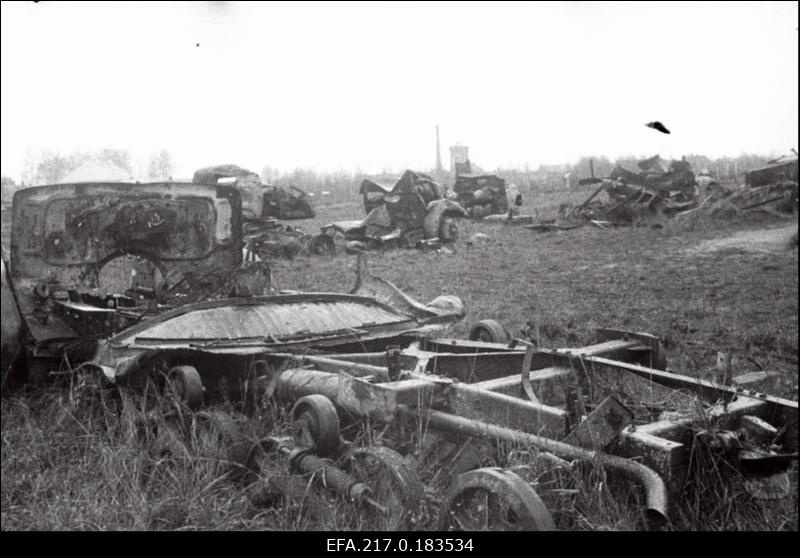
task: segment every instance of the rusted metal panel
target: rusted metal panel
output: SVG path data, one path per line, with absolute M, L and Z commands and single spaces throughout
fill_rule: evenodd
M 359 191 L 362 195 L 367 216 L 362 222 L 336 222 L 325 226 L 321 229 L 328 234 L 341 233 L 348 240 L 371 243 L 378 246 L 389 244 L 406 247 L 416 247 L 420 241 L 438 238 L 442 242 L 455 241 L 455 227 L 443 226 L 449 223 L 443 217 L 467 217 L 467 213 L 461 206 L 450 200 L 444 200 L 444 189 L 428 175 L 407 170 L 392 188 L 367 179 L 362 182 Z
M 181 183 L 85 183 L 52 185 L 18 190 L 14 197 L 11 245 L 11 268 L 21 312 L 38 341 L 62 336 L 69 327 L 50 312 L 57 301 L 81 302 L 82 293 L 95 292 L 106 287 L 100 280 L 101 272 L 107 264 L 122 256 L 134 255 L 147 262 L 164 277 L 172 277 L 186 273 L 201 274 L 220 269 L 234 269 L 241 261 L 241 198 L 230 186 L 209 186 Z
M 135 338 L 137 342 L 177 340 L 195 341 L 234 340 L 263 340 L 277 342 L 299 338 L 311 338 L 338 332 L 345 333 L 349 331 L 355 337 L 374 327 L 392 325 L 407 329 L 417 323 L 414 319 L 372 300 L 358 296 L 323 294 L 308 294 L 223 300 L 201 303 L 162 315 L 152 323 L 136 328 L 114 339 L 114 343 L 124 343 Z
M 403 206 L 411 202 L 414 197 L 418 197 L 422 203 L 423 207 L 432 201 L 443 197 L 443 188 L 434 181 L 432 177 L 426 174 L 410 170 L 406 170 L 398 181 L 391 187 L 366 178 L 359 187 L 359 194 L 363 195 L 365 211 L 368 214 L 385 202 L 391 201 L 395 203 L 401 198 L 407 200 Z M 392 196 L 399 197 L 393 200 Z

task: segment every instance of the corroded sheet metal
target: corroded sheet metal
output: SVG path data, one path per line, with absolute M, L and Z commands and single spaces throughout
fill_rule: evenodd
M 444 193 L 442 187 L 433 180 L 431 176 L 410 170 L 406 170 L 399 180 L 392 187 L 367 179 L 362 182 L 358 192 L 363 196 L 365 211 L 367 215 L 377 207 L 384 203 L 385 199 L 391 195 L 401 196 L 404 200 L 414 196 L 421 198 L 423 207 L 435 199 L 441 199 Z M 405 202 L 403 206 L 414 202 Z
M 336 334 L 359 336 L 374 328 L 391 325 L 406 329 L 417 325 L 415 319 L 369 299 L 350 295 L 307 294 L 222 300 L 192 305 L 167 313 L 124 332 L 111 340 L 115 344 L 134 343 L 138 345 L 211 342 L 216 341 L 263 341 L 267 343 L 277 343 Z
M 241 197 L 231 186 L 211 186 L 181 183 L 81 183 L 35 187 L 16 191 L 13 201 L 13 221 L 11 241 L 11 272 L 23 317 L 30 325 L 37 303 L 33 288 L 38 287 L 42 301 L 59 292 L 103 288 L 99 281 L 101 269 L 112 260 L 130 254 L 148 260 L 164 276 L 189 272 L 202 274 L 212 270 L 235 268 L 241 261 Z M 49 318 L 32 326 L 39 334 L 36 338 L 63 337 L 63 333 L 48 334 L 47 329 L 55 322 Z

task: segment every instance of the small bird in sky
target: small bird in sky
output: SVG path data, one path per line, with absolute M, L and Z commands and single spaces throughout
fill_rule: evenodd
M 646 124 L 644 124 L 648 127 L 652 128 L 661 132 L 665 134 L 669 134 L 671 133 L 661 122 L 657 121 L 653 121 Z

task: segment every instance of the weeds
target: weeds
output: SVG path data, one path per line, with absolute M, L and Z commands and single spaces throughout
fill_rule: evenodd
M 764 255 L 741 252 L 697 252 L 691 246 L 733 230 L 731 224 L 717 222 L 678 231 L 640 227 L 599 231 L 594 227 L 539 235 L 523 228 L 465 221 L 454 254 L 400 250 L 375 255 L 370 261 L 371 272 L 387 278 L 424 303 L 443 293 L 461 297 L 469 311 L 468 318 L 453 329 L 452 336 L 466 336 L 471 324 L 486 318 L 497 319 L 515 334 L 528 320 L 537 321 L 545 346 L 589 344 L 594 327 L 619 327 L 652 333 L 664 339 L 671 369 L 694 376 L 711 377 L 717 350 L 734 353 L 734 374 L 752 370 L 754 358 L 762 369 L 785 372 L 775 388 L 782 395 L 797 398 L 798 299 L 797 250 Z M 288 487 L 294 498 L 273 493 L 267 507 L 256 505 L 249 496 L 254 488 L 236 477 L 218 438 L 200 436 L 198 421 L 177 421 L 189 427 L 174 429 L 162 415 L 157 429 L 147 428 L 131 419 L 132 411 L 153 410 L 154 400 L 106 400 L 101 408 L 82 409 L 77 393 L 58 389 L 24 393 L 2 400 L 2 480 L 0 495 L 3 529 L 137 530 L 250 529 L 311 530 L 358 529 L 365 525 L 362 509 L 315 487 L 308 476 L 290 477 L 281 459 L 266 460 L 255 487 L 271 483 Z M 797 493 L 780 501 L 756 500 L 745 491 L 741 473 L 712 450 L 699 444 L 692 453 L 690 482 L 679 498 L 672 528 L 683 530 L 797 530 Z M 552 504 L 559 528 L 602 530 L 641 529 L 643 496 L 638 488 L 587 463 L 560 479 L 531 478 L 546 488 L 562 490 Z M 415 425 L 402 435 L 376 424 L 347 427 L 345 437 L 360 444 L 405 444 L 427 488 L 418 527 L 435 528 L 442 492 L 450 478 L 436 459 L 425 460 L 426 443 L 413 447 L 412 440 L 436 441 L 424 425 Z M 341 255 L 334 257 L 306 257 L 272 262 L 275 282 L 281 289 L 347 292 L 354 284 L 354 259 Z M 289 432 L 285 408 L 267 401 L 245 425 L 250 440 Z M 460 463 L 475 466 L 495 464 L 530 467 L 536 452 L 513 457 L 491 446 L 454 452 Z M 319 217 L 303 224 L 310 233 L 329 221 L 362 216 L 360 200 L 355 196 L 332 207 L 317 207 Z M 548 196 L 525 196 L 529 214 L 536 208 L 542 219 L 556 216 L 559 203 L 584 200 L 587 192 L 577 191 Z M 676 394 L 672 400 L 643 388 L 636 397 L 654 406 L 693 405 L 691 400 Z M 468 245 L 463 241 L 478 231 L 489 236 L 485 241 Z M 796 488 L 796 469 L 789 473 Z

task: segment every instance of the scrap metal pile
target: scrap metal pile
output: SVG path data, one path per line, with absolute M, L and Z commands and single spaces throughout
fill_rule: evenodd
M 310 234 L 297 227 L 281 223 L 274 219 L 263 219 L 257 223 L 249 222 L 244 222 L 245 254 L 245 260 L 252 260 L 256 257 L 265 260 L 278 258 L 291 259 L 300 254 L 327 255 L 335 255 L 336 247 L 333 239 L 330 235 L 322 233 Z
M 746 185 L 734 188 L 720 184 L 707 175 L 695 176 L 688 162 L 672 161 L 668 164 L 657 155 L 638 163 L 641 172 L 635 173 L 617 165 L 608 178 L 590 178 L 579 181 L 582 185 L 599 184 L 598 188 L 580 205 L 561 205 L 558 219 L 537 222 L 526 226 L 539 232 L 574 229 L 588 224 L 601 228 L 630 225 L 665 217 L 675 221 L 678 226 L 693 222 L 698 218 L 728 218 L 753 211 L 796 213 L 798 204 L 797 158 L 776 160 L 769 166 L 746 173 Z M 601 193 L 606 193 L 606 200 L 599 197 Z
M 798 209 L 798 182 L 785 180 L 779 182 L 756 187 L 743 186 L 736 189 L 730 189 L 714 184 L 710 185 L 696 207 L 679 213 L 674 216 L 674 220 L 678 226 L 689 226 L 698 219 L 706 218 L 715 219 L 730 219 L 744 214 L 763 212 L 780 216 L 795 213 Z
M 428 175 L 407 170 L 392 187 L 365 178 L 358 191 L 363 197 L 366 219 L 335 222 L 325 226 L 322 231 L 332 237 L 341 236 L 346 240 L 346 249 L 351 252 L 399 247 L 412 248 L 422 248 L 437 247 L 455 241 L 458 235 L 457 219 L 469 217 L 461 205 L 451 199 L 445 199 L 443 188 Z
M 698 185 L 689 163 L 685 161 L 672 161 L 668 163 L 657 155 L 638 162 L 639 172 L 632 172 L 618 165 L 607 178 L 592 178 L 580 180 L 579 184 L 601 184 L 582 204 L 577 206 L 565 205 L 560 208 L 559 219 L 527 225 L 531 229 L 541 231 L 576 228 L 588 224 L 601 228 L 612 226 L 625 226 L 660 215 L 671 216 L 697 206 Z M 605 191 L 607 199 L 603 200 L 597 197 Z
M 680 225 L 691 225 L 699 218 L 724 219 L 755 212 L 765 212 L 771 214 L 783 215 L 796 213 L 798 209 L 798 154 L 793 150 L 792 154 L 770 161 L 767 166 L 745 173 L 745 185 L 734 188 L 723 186 L 709 177 L 701 177 L 700 193 L 696 207 L 680 213 L 676 216 Z
M 717 383 L 669 371 L 660 341 L 647 334 L 598 329 L 596 342 L 584 347 L 549 349 L 530 338 L 511 339 L 501 325 L 489 319 L 473 325 L 468 341 L 439 336 L 467 314 L 460 299 L 445 294 L 424 305 L 367 271 L 365 257 L 359 256 L 357 283 L 351 293 L 269 293 L 269 268 L 241 264 L 241 204 L 238 192 L 230 187 L 169 183 L 62 185 L 21 190 L 15 197 L 10 264 L 3 282 L 3 300 L 13 299 L 22 325 L 7 345 L 4 331 L 3 370 L 11 368 L 6 355 L 22 354 L 30 375 L 63 380 L 75 390 L 82 409 L 101 409 L 111 423 L 130 421 L 132 436 L 171 440 L 160 451 L 160 460 L 211 437 L 218 440 L 216 459 L 232 465 L 230 481 L 240 483 L 258 506 L 293 498 L 292 477 L 311 483 L 351 504 L 360 529 L 552 530 L 579 514 L 573 481 L 584 468 L 600 468 L 642 494 L 641 526 L 657 529 L 667 524 L 693 474 L 692 457 L 699 443 L 729 463 L 757 498 L 780 498 L 788 491 L 787 469 L 797 458 L 798 403 L 754 391 L 730 376 Z M 227 297 L 164 308 L 155 300 L 133 309 L 126 298 L 104 283 L 106 266 L 129 253 L 148 260 L 165 279 L 187 273 L 227 271 L 234 285 Z M 287 408 L 290 421 L 282 427 L 266 409 Z

